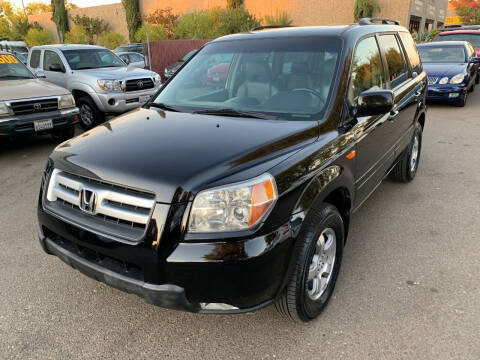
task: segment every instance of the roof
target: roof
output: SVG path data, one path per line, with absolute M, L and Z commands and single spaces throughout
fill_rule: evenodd
M 467 46 L 468 42 L 466 41 L 435 41 L 437 42 L 433 42 L 427 43 L 417 44 L 417 47 L 434 47 L 457 46 Z
M 33 46 L 32 49 L 44 48 L 45 49 L 53 49 L 51 48 L 62 50 L 69 50 L 90 49 L 105 49 L 104 47 L 93 45 L 73 44 L 54 44 L 50 45 Z
M 451 31 L 445 31 L 438 34 L 438 36 L 452 35 L 455 34 L 475 34 L 480 35 L 480 30 L 453 30 Z
M 124 51 L 120 52 L 115 52 L 116 55 L 121 55 L 134 54 L 138 55 L 143 56 L 143 55 L 137 52 L 129 51 Z
M 379 24 L 367 25 L 351 24 L 353 25 L 333 26 L 320 26 L 298 27 L 290 27 L 267 29 L 257 31 L 253 31 L 224 36 L 214 40 L 211 42 L 253 39 L 259 39 L 291 37 L 301 37 L 316 36 L 337 37 L 342 36 L 346 33 L 358 29 L 360 34 L 388 31 L 407 31 L 404 27 L 395 25 Z

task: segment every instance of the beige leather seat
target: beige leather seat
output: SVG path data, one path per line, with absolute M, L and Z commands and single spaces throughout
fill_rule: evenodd
M 244 99 L 255 99 L 259 104 L 263 103 L 279 91 L 272 83 L 271 71 L 267 63 L 259 62 L 247 62 L 245 65 L 246 80 L 239 88 L 237 92 L 237 97 Z

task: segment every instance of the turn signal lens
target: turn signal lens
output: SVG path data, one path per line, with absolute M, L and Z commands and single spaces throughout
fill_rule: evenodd
M 261 176 L 248 181 L 220 187 L 213 189 L 200 192 L 196 197 L 193 203 L 190 215 L 188 231 L 192 233 L 201 233 L 224 232 L 239 231 L 248 229 L 260 223 L 267 215 L 272 208 L 277 198 L 277 193 L 274 178 L 269 174 L 265 174 Z

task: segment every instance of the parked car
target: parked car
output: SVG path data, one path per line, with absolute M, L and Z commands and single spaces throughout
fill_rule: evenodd
M 143 69 L 146 68 L 146 62 L 145 57 L 141 54 L 134 52 L 118 52 L 116 53 L 127 65 Z
M 474 47 L 477 57 L 480 57 L 480 29 L 476 30 L 472 29 L 469 30 L 465 29 L 460 30 L 448 31 L 439 33 L 435 39 L 436 42 L 441 41 L 466 41 L 470 43 Z M 477 84 L 480 84 L 480 79 L 477 79 Z M 480 70 L 480 63 L 479 68 Z
M 426 113 L 425 102 L 427 82 L 413 39 L 406 28 L 391 24 L 377 24 L 363 18 L 359 24 L 339 27 L 294 27 L 225 36 L 206 44 L 144 107 L 112 120 L 104 127 L 98 127 L 56 148 L 48 160 L 39 195 L 38 211 L 40 243 L 44 250 L 91 277 L 144 298 L 156 305 L 195 312 L 239 313 L 253 311 L 273 303 L 282 314 L 293 320 L 308 321 L 317 317 L 331 297 L 339 271 L 351 216 L 389 173 L 394 180 L 407 183 L 415 178 L 419 164 Z M 219 54 L 230 54 L 231 63 L 224 87 L 214 90 L 204 82 L 206 73 Z
M 0 51 L 0 142 L 7 138 L 12 138 L 22 135 L 50 133 L 56 138 L 63 141 L 74 136 L 74 125 L 78 118 L 78 110 L 75 106 L 74 98 L 69 91 L 61 87 L 40 80 L 16 57 L 12 54 Z
M 124 52 L 135 52 L 144 55 L 144 48 L 142 43 L 133 43 L 135 44 L 131 44 L 119 46 L 113 50 L 115 53 Z
M 165 79 L 169 79 L 177 70 L 187 61 L 199 50 L 195 49 L 188 52 L 188 53 L 178 60 L 165 68 L 164 75 Z
M 47 81 L 51 82 L 66 88 L 72 93 L 80 110 L 80 124 L 86 130 L 104 121 L 106 114 L 113 114 L 117 115 L 138 107 L 147 102 L 157 90 L 161 83 L 160 76 L 154 72 L 127 66 L 116 54 L 106 48 L 90 45 L 47 45 L 43 46 L 34 46 L 29 53 L 28 65 L 35 73 L 45 77 Z
M 219 64 L 214 66 L 209 69 L 206 76 L 206 84 L 211 86 L 215 86 L 223 87 L 227 79 L 227 75 L 229 71 L 230 63 L 221 63 Z
M 443 42 L 435 42 L 417 45 L 420 56 L 426 72 L 428 76 L 428 92 L 427 99 L 433 101 L 441 101 L 452 102 L 462 107 L 466 105 L 468 93 L 473 92 L 480 76 L 478 65 L 480 62 L 480 58 L 475 56 L 475 52 L 471 44 L 465 41 L 445 41 Z
M 4 40 L 0 41 L 0 51 L 14 53 L 16 56 L 16 53 L 27 53 L 28 51 L 28 47 L 26 43 L 22 41 L 13 41 Z
M 14 54 L 18 60 L 19 59 L 24 65 L 27 65 L 28 56 L 28 52 L 26 53 L 22 53 L 18 52 Z

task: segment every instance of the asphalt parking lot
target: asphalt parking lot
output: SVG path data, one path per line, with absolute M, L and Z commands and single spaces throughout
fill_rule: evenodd
M 99 358 L 134 359 L 145 358 L 204 359 L 300 359 L 393 359 L 480 359 L 480 305 L 480 88 L 464 108 L 431 104 L 428 114 L 421 163 L 415 182 L 406 185 L 385 181 L 354 217 L 340 275 L 332 301 L 319 319 L 307 325 L 296 325 L 283 320 L 272 306 L 248 315 L 200 315 L 171 311 L 151 306 L 136 296 L 118 291 L 84 276 L 54 257 L 43 254 L 37 241 L 36 204 L 41 175 L 47 156 L 55 145 L 49 138 L 30 138 L 0 149 L 0 359 L 40 359 Z

